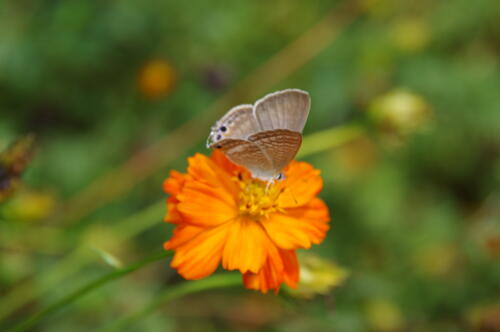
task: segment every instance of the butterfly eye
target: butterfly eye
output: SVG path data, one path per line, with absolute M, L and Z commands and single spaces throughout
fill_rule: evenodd
M 283 180 L 285 177 L 283 173 L 279 173 L 276 177 L 277 180 Z

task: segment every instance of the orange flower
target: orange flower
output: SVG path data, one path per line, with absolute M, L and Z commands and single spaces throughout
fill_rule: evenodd
M 174 87 L 176 79 L 175 71 L 169 63 L 163 60 L 157 59 L 159 60 L 152 60 L 148 62 L 142 67 L 138 77 L 138 85 L 140 90 L 144 96 L 150 99 L 158 99 L 169 94 Z
M 168 250 L 172 249 L 176 251 L 171 264 L 185 279 L 200 279 L 213 273 L 219 265 L 228 270 L 239 270 L 243 276 L 243 282 L 247 288 L 259 290 L 265 293 L 269 290 L 278 291 L 282 283 L 295 288 L 299 277 L 299 269 L 295 249 L 307 248 L 322 241 L 328 229 L 329 215 L 328 209 L 324 202 L 316 197 L 323 185 L 319 172 L 308 163 L 293 161 L 284 171 L 285 179 L 268 186 L 265 182 L 252 178 L 247 170 L 234 164 L 226 158 L 222 152 L 215 150 L 210 159 L 200 153 L 190 158 L 187 174 L 172 171 L 169 178 L 164 182 L 164 190 L 171 195 L 167 201 L 167 213 L 165 221 L 176 225 L 172 238 L 163 245 Z

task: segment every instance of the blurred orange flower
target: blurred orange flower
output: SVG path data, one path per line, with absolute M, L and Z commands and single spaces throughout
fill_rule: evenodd
M 165 221 L 176 225 L 172 238 L 163 245 L 168 250 L 172 249 L 176 251 L 171 264 L 185 279 L 200 279 L 212 274 L 221 263 L 225 270 L 239 270 L 242 274 L 245 287 L 266 292 L 270 290 L 278 291 L 282 282 L 295 289 L 299 278 L 299 269 L 295 249 L 308 248 L 313 244 L 319 244 L 324 238 L 328 229 L 329 215 L 328 208 L 322 200 L 316 197 L 324 185 L 318 171 L 308 163 L 293 161 L 284 171 L 285 179 L 267 186 L 266 182 L 252 178 L 247 170 L 234 164 L 226 158 L 222 152 L 215 150 L 210 158 L 200 154 L 190 158 L 187 174 L 172 171 L 169 178 L 164 182 L 164 190 L 171 195 L 167 200 L 167 213 Z
M 139 88 L 144 96 L 150 99 L 155 99 L 163 97 L 170 93 L 174 86 L 176 79 L 175 71 L 169 63 L 163 60 L 151 60 L 144 65 L 139 73 L 138 82 Z

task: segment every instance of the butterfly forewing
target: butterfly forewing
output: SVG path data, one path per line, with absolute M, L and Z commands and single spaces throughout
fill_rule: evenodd
M 308 93 L 304 91 L 296 89 L 289 89 L 269 94 L 257 101 L 254 107 L 254 113 L 256 118 L 259 123 L 262 130 L 285 129 L 301 133 L 307 120 L 310 107 L 310 98 Z
M 272 164 L 272 171 L 270 172 L 271 176 L 277 175 L 296 155 L 300 147 L 302 140 L 302 136 L 300 133 L 284 129 L 278 129 L 276 130 L 270 130 L 257 133 L 249 137 L 249 141 L 253 142 L 257 146 L 262 149 L 265 156 L 268 156 Z
M 225 116 L 220 119 L 212 129 L 209 138 L 209 147 L 217 142 L 226 138 L 241 139 L 245 139 L 252 134 L 261 130 L 259 125 L 253 114 L 253 105 L 239 105 L 228 111 Z

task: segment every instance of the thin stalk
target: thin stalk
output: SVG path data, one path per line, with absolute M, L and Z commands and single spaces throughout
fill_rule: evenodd
M 87 294 L 111 282 L 135 271 L 146 265 L 163 259 L 172 254 L 172 252 L 161 252 L 147 258 L 138 262 L 100 277 L 84 286 L 67 295 L 58 301 L 34 314 L 7 331 L 8 332 L 18 332 L 25 331 L 38 323 L 51 314 L 61 309 L 67 305 L 77 300 Z
M 32 279 L 28 278 L 15 286 L 2 297 L 0 304 L 0 321 L 36 297 L 42 296 L 46 292 L 66 278 L 74 278 L 71 274 L 76 274 L 79 270 L 96 261 L 96 255 L 83 242 L 79 245 L 73 245 L 74 249 L 60 260 L 48 268 L 42 276 L 37 275 L 37 283 L 40 285 L 34 289 Z M 125 242 L 142 232 L 158 223 L 159 217 L 165 212 L 165 201 L 161 200 L 145 208 L 122 221 L 116 225 L 110 226 L 110 231 L 116 236 L 118 241 Z M 67 252 L 72 249 L 68 247 L 64 250 Z
M 241 274 L 237 273 L 222 273 L 200 280 L 185 282 L 174 287 L 167 288 L 160 293 L 156 298 L 140 310 L 124 318 L 114 322 L 109 326 L 103 328 L 100 332 L 121 331 L 131 326 L 141 320 L 148 315 L 157 310 L 161 307 L 174 300 L 190 294 L 213 289 L 240 286 L 242 283 L 241 278 Z
M 367 131 L 362 125 L 356 123 L 330 128 L 325 130 L 310 134 L 304 137 L 302 146 L 298 153 L 298 157 L 301 158 L 317 153 L 332 149 L 354 140 Z

